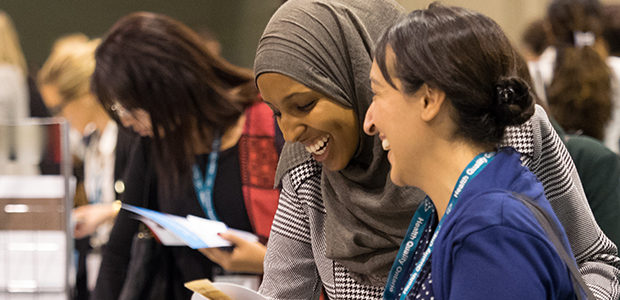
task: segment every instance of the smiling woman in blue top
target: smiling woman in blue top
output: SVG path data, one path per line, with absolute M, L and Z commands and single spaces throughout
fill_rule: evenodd
M 390 175 L 394 184 L 420 187 L 429 196 L 415 214 L 387 282 L 383 299 L 574 299 L 575 295 L 567 266 L 533 214 L 517 197 L 531 199 L 549 213 L 552 223 L 559 227 L 560 239 L 568 250 L 567 239 L 545 196 L 543 186 L 527 168 L 521 165 L 520 154 L 512 148 L 499 146 L 507 127 L 524 124 L 535 112 L 534 99 L 527 83 L 517 75 L 523 63 L 498 25 L 488 17 L 466 9 L 433 4 L 428 9 L 415 11 L 389 29 L 378 41 L 370 77 L 374 98 L 365 118 L 364 129 L 370 135 L 378 134 L 392 167 Z

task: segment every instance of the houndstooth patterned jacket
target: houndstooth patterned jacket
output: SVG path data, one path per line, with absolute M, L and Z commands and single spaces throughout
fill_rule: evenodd
M 345 267 L 325 257 L 325 245 L 324 224 L 326 212 L 322 201 L 320 184 L 321 165 L 312 159 L 292 169 L 283 177 L 279 206 L 272 227 L 264 264 L 265 271 L 260 293 L 271 299 L 319 299 L 321 287 L 325 289 L 330 299 L 382 299 L 383 288 L 359 284 L 351 277 Z M 525 125 L 507 128 L 503 146 L 512 146 L 522 154 L 522 161 L 541 181 L 552 207 L 564 227 L 584 279 L 597 299 L 615 300 L 620 298 L 620 260 L 616 246 L 604 235 L 596 223 L 588 204 L 572 160 L 551 125 L 543 109 L 538 106 L 535 114 Z

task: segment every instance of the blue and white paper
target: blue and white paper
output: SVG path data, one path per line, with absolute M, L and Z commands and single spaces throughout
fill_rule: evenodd
M 218 233 L 230 232 L 240 237 L 253 242 L 258 241 L 258 237 L 252 233 L 244 231 L 229 228 L 225 223 L 206 219 L 188 214 L 186 218 L 126 204 L 122 204 L 122 208 L 139 215 L 138 219 L 145 223 L 157 237 L 162 244 L 169 246 L 181 246 L 186 245 L 193 249 L 221 247 L 228 247 L 233 245 L 230 242 L 220 237 Z

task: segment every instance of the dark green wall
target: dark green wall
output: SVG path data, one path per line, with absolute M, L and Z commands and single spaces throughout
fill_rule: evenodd
M 166 14 L 192 27 L 207 26 L 215 33 L 222 45 L 222 55 L 234 64 L 251 68 L 257 43 L 264 28 L 270 17 L 280 4 L 282 0 L 185 0 L 175 1 L 153 0 L 30 0 L 0 0 L 0 8 L 8 13 L 15 23 L 26 58 L 30 66 L 36 69 L 40 67 L 47 57 L 55 39 L 67 33 L 83 32 L 91 38 L 100 37 L 120 17 L 135 11 L 150 11 Z

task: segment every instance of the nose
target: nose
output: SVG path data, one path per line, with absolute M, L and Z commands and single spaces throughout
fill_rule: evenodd
M 118 116 L 120 120 L 122 125 L 127 128 L 128 128 L 133 125 L 134 125 L 135 119 L 131 114 L 123 114 Z
M 374 109 L 374 103 L 371 103 L 370 107 L 369 108 L 366 113 L 364 121 L 363 128 L 366 134 L 372 136 L 378 133 L 378 131 L 376 127 L 372 118 L 372 114 Z
M 298 141 L 300 137 L 305 130 L 305 125 L 297 118 L 286 114 L 282 114 L 282 115 L 278 120 L 278 124 L 283 134 L 285 141 L 293 143 Z

